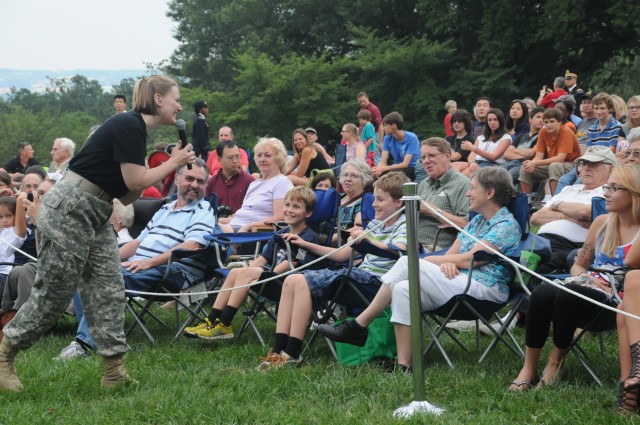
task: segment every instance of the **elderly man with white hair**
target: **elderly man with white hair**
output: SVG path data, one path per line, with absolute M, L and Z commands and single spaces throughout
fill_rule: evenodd
M 75 143 L 71 139 L 65 138 L 59 138 L 54 141 L 55 142 L 51 151 L 52 160 L 48 172 L 52 174 L 55 173 L 63 173 L 67 168 L 75 150 Z

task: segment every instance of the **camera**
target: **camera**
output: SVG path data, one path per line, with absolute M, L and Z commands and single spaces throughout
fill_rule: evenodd
M 230 207 L 229 207 L 225 205 L 221 205 L 219 206 L 218 207 L 218 217 L 221 218 L 225 218 L 230 216 L 233 215 L 233 212 Z
M 29 192 L 27 195 L 27 200 L 31 202 L 33 202 L 34 198 L 34 196 L 32 192 Z

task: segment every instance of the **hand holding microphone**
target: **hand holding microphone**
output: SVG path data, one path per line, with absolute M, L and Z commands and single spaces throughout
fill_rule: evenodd
M 188 146 L 189 156 L 189 161 L 187 164 L 187 169 L 191 170 L 192 168 L 191 164 L 195 159 L 195 154 L 191 150 L 191 145 L 188 145 L 187 137 L 185 129 L 186 129 L 186 122 L 182 119 L 178 119 L 175 124 L 178 131 L 179 140 L 181 141 L 179 149 L 181 150 Z

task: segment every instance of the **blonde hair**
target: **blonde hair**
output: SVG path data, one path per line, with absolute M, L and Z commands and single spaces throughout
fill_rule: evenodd
M 275 156 L 275 160 L 279 167 L 281 173 L 285 173 L 285 169 L 287 160 L 287 152 L 283 142 L 276 138 L 267 137 L 259 139 L 254 148 L 254 155 L 257 166 L 257 154 L 259 150 L 266 148 L 271 148 Z
M 626 123 L 629 129 L 634 129 L 632 128 L 640 127 L 640 119 L 636 121 L 628 115 L 627 117 L 627 121 Z M 627 110 L 630 105 L 631 102 L 633 101 L 634 104 L 640 105 L 640 95 L 634 95 L 628 100 L 627 105 Z
M 621 187 L 624 187 L 630 193 L 632 202 L 631 211 L 635 211 L 634 224 L 638 224 L 640 219 L 638 212 L 640 207 L 640 166 L 629 164 L 613 167 L 612 174 Z M 602 228 L 596 238 L 601 249 L 607 256 L 611 257 L 615 256 L 618 247 L 620 243 L 619 236 L 617 230 L 619 222 L 619 218 L 617 212 L 610 212 L 605 225 Z
M 614 118 L 617 120 L 627 115 L 627 107 L 625 102 L 623 98 L 617 95 L 613 94 L 611 96 L 614 108 Z
M 285 195 L 285 202 L 288 198 L 293 201 L 301 201 L 305 206 L 306 212 L 311 212 L 315 208 L 316 202 L 316 196 L 314 191 L 309 188 L 305 186 L 296 186 L 288 191 Z
M 152 75 L 152 76 L 138 80 L 135 85 L 133 91 L 132 110 L 141 113 L 151 115 L 155 115 L 157 111 L 157 107 L 155 101 L 155 94 L 166 95 L 173 87 L 177 87 L 177 83 L 170 77 L 158 75 Z

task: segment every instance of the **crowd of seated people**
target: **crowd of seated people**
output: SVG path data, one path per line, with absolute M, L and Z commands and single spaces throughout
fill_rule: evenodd
M 353 239 L 364 232 L 360 211 L 363 194 L 373 190 L 376 217 L 370 227 L 395 213 L 402 205 L 402 184 L 414 179 L 419 168 L 424 174 L 417 191 L 421 199 L 418 233 L 420 243 L 431 249 L 447 251 L 420 262 L 423 310 L 441 306 L 464 287 L 468 257 L 479 248 L 466 235 L 443 231 L 436 241 L 436 233 L 448 220 L 508 255 L 519 240 L 519 228 L 505 207 L 516 190 L 530 195 L 548 180 L 552 197 L 531 218 L 531 224 L 540 226 L 539 235 L 551 241 L 552 259 L 540 266 L 541 271 L 569 270 L 573 276 L 588 275 L 590 285 L 567 285 L 591 298 L 616 306 L 602 277 L 587 270 L 590 265 L 615 264 L 637 265 L 633 248 L 639 226 L 637 214 L 631 214 L 639 196 L 637 164 L 640 160 L 640 96 L 631 97 L 626 104 L 606 93 L 583 92 L 578 99 L 567 89 L 564 78 L 554 80 L 554 90 L 544 88 L 536 104 L 529 99 L 513 99 L 504 112 L 482 96 L 473 105 L 473 116 L 464 109 L 449 108 L 448 138 L 430 137 L 420 142 L 418 136 L 404 128 L 404 119 L 398 111 L 384 115 L 376 129 L 366 108 L 356 115 L 361 129 L 349 122 L 341 128 L 347 157 L 340 168 L 331 171 L 326 152 L 317 142 L 317 132 L 298 128 L 292 134 L 293 159 L 287 163 L 287 148 L 278 138 L 259 139 L 252 154 L 259 174 L 255 179 L 241 163 L 241 151 L 232 140 L 221 140 L 214 152 L 220 167 L 210 177 L 205 163 L 196 163 L 192 170 L 179 169 L 176 180 L 177 200 L 161 210 L 141 236 L 121 247 L 126 288 L 148 290 L 148 279 L 157 279 L 170 251 L 183 245 L 195 250 L 207 246 L 202 234 L 214 232 L 217 223 L 224 232 L 247 232 L 270 222 L 285 221 L 289 226 L 283 233 L 297 253 L 295 267 L 335 249 L 319 243 L 305 223 L 313 208 L 312 192 L 304 187 L 324 190 L 334 186 L 342 193 L 338 221 Z M 594 316 L 600 309 L 549 284 L 541 284 L 533 291 L 526 315 L 526 363 L 509 388 L 518 391 L 535 388 L 538 362 L 551 322 L 554 326 L 553 347 L 540 381 L 547 384 L 557 379 L 573 331 Z M 322 332 L 337 340 L 364 344 L 367 326 L 390 304 L 398 347 L 398 363 L 403 370 L 411 367 L 407 285 L 407 259 L 388 260 L 368 254 L 354 272 L 354 279 L 374 301 L 359 317 L 338 327 L 322 326 Z M 261 370 L 302 362 L 302 343 L 314 302 L 323 297 L 342 270 L 321 269 L 293 274 L 284 279 L 273 348 L 259 361 Z M 640 328 L 633 320 L 618 316 L 622 380 L 619 410 L 636 410 L 640 393 Z M 185 330 L 188 335 L 206 339 L 226 339 L 233 336 L 232 321 L 249 292 L 245 289 L 219 295 L 207 320 Z M 36 229 L 17 230 L 19 210 L 37 218 L 37 198 L 28 206 L 25 193 L 53 184 L 34 173 L 23 175 L 16 206 L 0 204 L 3 233 L 9 229 L 26 240 Z M 172 223 L 172 209 L 179 210 L 194 204 L 201 205 L 207 218 L 199 221 L 197 236 L 167 245 L 149 231 Z M 471 288 L 481 298 L 504 301 L 511 275 L 499 266 L 482 264 Z M 260 278 L 275 248 L 273 241 L 248 268 L 232 270 L 224 287 L 243 286 Z M 407 244 L 404 215 L 367 236 L 385 250 L 389 241 L 402 248 Z M 75 341 L 61 353 L 60 358 L 72 358 L 92 348 L 87 323 L 99 319 L 83 317 L 79 295 L 77 302 L 80 324 Z M 25 290 L 7 286 L 4 291 L 2 323 L 6 322 L 25 299 Z M 232 213 L 216 222 L 204 198 L 214 193 Z M 591 221 L 591 198 L 604 195 L 609 213 Z M 17 282 L 34 281 L 35 263 L 14 267 Z M 179 290 L 198 266 L 177 270 L 174 290 Z M 14 195 L 9 174 L 0 172 L 0 194 Z M 619 307 L 634 314 L 639 312 L 631 283 L 629 299 Z M 25 145 L 14 162 L 26 168 L 33 155 Z M 290 268 L 280 253 L 272 273 L 279 274 Z M 125 235 L 127 224 L 116 217 L 113 226 Z M 329 258 L 344 261 L 350 254 L 348 248 Z M 606 313 L 601 319 L 615 326 L 615 315 Z M 14 223 L 5 225 L 5 212 L 15 215 Z M 630 282 L 639 281 L 635 272 L 629 273 Z M 469 210 L 479 214 L 469 223 Z M 177 222 L 172 224 L 184 230 L 189 225 Z

